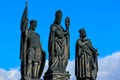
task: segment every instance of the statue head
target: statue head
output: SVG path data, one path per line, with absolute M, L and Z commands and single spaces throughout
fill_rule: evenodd
M 56 24 L 60 24 L 62 19 L 62 12 L 63 11 L 60 10 L 56 11 L 55 15 L 55 19 L 54 23 Z
M 30 29 L 34 31 L 35 31 L 37 25 L 37 21 L 35 20 L 31 20 L 30 23 Z
M 86 32 L 84 28 L 82 28 L 79 30 L 80 36 L 80 38 L 85 38 L 87 36 Z

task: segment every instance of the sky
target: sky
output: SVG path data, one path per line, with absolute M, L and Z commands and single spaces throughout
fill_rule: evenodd
M 85 28 L 87 33 L 87 38 L 91 39 L 93 46 L 98 49 L 98 51 L 100 55 L 98 58 L 102 61 L 102 60 L 106 59 L 106 57 L 114 55 L 118 52 L 120 51 L 120 46 L 119 48 L 120 42 L 119 32 L 120 28 L 120 1 L 118 0 L 28 0 L 28 16 L 29 20 L 35 19 L 38 22 L 36 30 L 40 35 L 40 40 L 42 44 L 42 46 L 46 53 L 46 54 L 48 58 L 48 40 L 50 28 L 50 26 L 53 22 L 55 17 L 55 12 L 58 10 L 62 10 L 63 14 L 63 16 L 61 24 L 65 30 L 65 28 L 64 21 L 67 15 L 68 16 L 69 16 L 71 20 L 70 27 L 70 60 L 68 61 L 74 61 L 75 57 L 75 47 L 76 41 L 79 37 L 78 29 Z M 14 69 L 19 71 L 20 61 L 19 57 L 20 49 L 20 37 L 21 33 L 20 28 L 20 23 L 22 14 L 25 7 L 25 0 L 1 0 L 0 3 L 0 27 L 1 25 L 0 34 L 0 69 L 6 71 L 12 70 Z M 101 61 L 100 65 L 103 63 Z M 10 79 L 13 80 L 17 80 L 15 79 Z M 116 66 L 119 64 L 115 64 Z

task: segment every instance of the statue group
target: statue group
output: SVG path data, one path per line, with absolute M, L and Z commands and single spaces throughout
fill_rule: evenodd
M 22 15 L 22 16 L 20 28 L 21 28 L 21 43 L 20 50 L 21 68 L 21 80 L 40 80 L 45 64 L 46 58 L 46 54 L 44 50 L 43 51 L 42 46 L 40 42 L 40 35 L 36 32 L 35 31 L 37 25 L 37 21 L 35 20 L 30 20 L 29 22 L 27 15 L 27 4 Z M 66 71 L 67 63 L 68 65 L 68 60 L 70 57 L 70 33 L 69 35 L 70 18 L 68 17 L 66 17 L 65 22 L 66 29 L 63 29 L 63 28 L 60 23 L 61 23 L 62 19 L 62 12 L 61 10 L 57 10 L 55 14 L 55 19 L 51 26 L 50 25 L 50 30 L 48 46 L 49 58 L 49 65 L 48 69 L 45 73 L 44 76 L 44 80 L 70 80 L 70 75 L 68 71 Z M 91 41 L 88 39 L 86 39 L 86 35 L 87 36 L 84 28 L 83 28 L 79 30 L 80 35 L 80 39 L 77 40 L 76 44 L 75 69 L 76 80 L 96 80 L 97 76 L 98 68 L 97 58 L 98 54 L 96 49 L 92 46 Z M 30 24 L 30 27 L 28 27 L 28 24 Z

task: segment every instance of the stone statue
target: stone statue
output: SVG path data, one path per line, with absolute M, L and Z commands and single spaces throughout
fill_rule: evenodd
M 37 25 L 37 21 L 35 20 L 31 20 L 30 22 L 30 26 L 28 30 L 28 25 L 27 10 L 27 5 L 23 13 L 21 23 L 21 44 L 20 51 L 21 67 L 21 80 L 40 80 L 41 74 L 42 74 L 45 63 L 45 59 L 46 57 L 45 53 L 42 48 L 40 41 L 40 37 L 38 33 L 35 32 L 36 27 Z
M 92 45 L 90 40 L 86 38 L 87 35 L 85 29 L 83 28 L 79 30 L 80 35 L 80 39 L 77 40 L 76 45 L 76 50 L 75 65 L 75 71 L 76 79 L 79 80 L 96 80 L 98 69 L 98 64 L 97 55 L 98 55 L 97 51 Z
M 67 71 L 65 71 L 67 66 L 69 57 L 70 57 L 69 52 L 69 36 L 70 38 L 69 33 L 69 29 L 70 21 L 69 17 L 66 17 L 65 21 L 66 29 L 65 31 L 61 25 L 60 25 L 62 18 L 62 12 L 63 11 L 59 10 L 57 12 L 56 10 L 55 19 L 53 23 L 50 27 L 49 43 L 48 43 L 49 59 L 49 67 L 46 73 L 47 74 L 52 73 L 56 73 L 54 74 L 59 73 L 63 73 L 63 74 Z M 53 80 L 55 79 L 50 79 L 51 78 L 47 79 L 44 80 Z M 60 80 L 65 80 L 62 78 L 60 78 Z M 56 80 L 59 80 L 57 77 Z M 60 74 L 59 76 L 61 76 Z

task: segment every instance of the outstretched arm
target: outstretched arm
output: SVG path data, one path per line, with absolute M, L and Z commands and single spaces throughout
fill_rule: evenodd
M 89 39 L 87 45 L 93 53 L 94 56 L 98 56 L 100 54 L 97 53 L 97 49 L 95 49 L 92 45 L 91 41 Z

